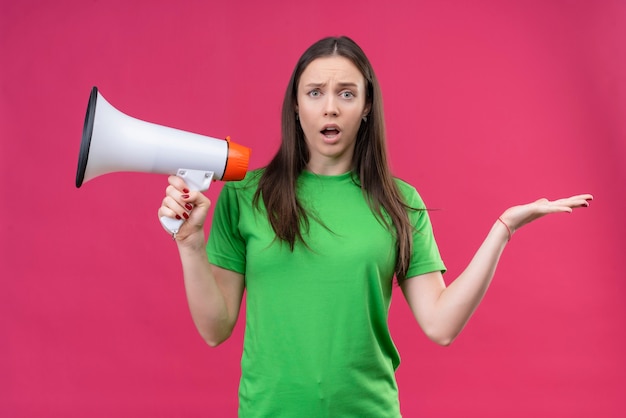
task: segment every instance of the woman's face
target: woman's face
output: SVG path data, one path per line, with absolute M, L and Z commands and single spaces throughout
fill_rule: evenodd
M 330 56 L 316 59 L 309 64 L 302 73 L 298 84 L 296 109 L 310 154 L 310 158 L 307 168 L 312 172 L 329 175 L 347 172 L 350 168 L 357 134 L 363 117 L 370 111 L 366 99 L 366 89 L 365 80 L 361 72 L 349 59 L 339 56 Z

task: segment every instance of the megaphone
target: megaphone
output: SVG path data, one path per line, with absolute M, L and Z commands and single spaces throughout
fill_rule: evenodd
M 183 178 L 192 190 L 207 191 L 212 180 L 234 181 L 243 179 L 247 171 L 250 154 L 250 149 L 232 142 L 229 138 L 222 140 L 148 122 L 131 117 L 119 111 L 109 104 L 94 85 L 90 95 L 84 123 L 76 177 L 76 187 L 80 188 L 83 183 L 103 174 L 118 172 L 141 172 L 177 175 Z M 160 222 L 173 234 L 177 233 L 183 221 L 162 217 Z

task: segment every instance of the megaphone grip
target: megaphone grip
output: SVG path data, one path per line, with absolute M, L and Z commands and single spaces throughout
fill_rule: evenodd
M 167 231 L 171 233 L 174 238 L 179 231 L 184 221 L 185 220 L 180 220 L 163 216 L 160 219 L 162 225 Z
M 209 189 L 212 180 L 215 172 L 210 171 L 183 169 L 179 169 L 176 175 L 184 179 L 190 190 L 203 192 Z M 164 216 L 159 218 L 162 225 L 167 231 L 171 233 L 173 237 L 178 233 L 184 221 L 183 219 L 176 219 Z

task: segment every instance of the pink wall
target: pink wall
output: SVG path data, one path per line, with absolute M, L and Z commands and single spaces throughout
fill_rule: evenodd
M 398 375 L 405 417 L 619 417 L 626 411 L 625 261 L 626 65 L 626 3 L 619 1 L 502 1 L 303 2 L 85 1 L 3 1 L 0 5 L 0 163 L 3 221 L 0 228 L 0 415 L 14 417 L 156 417 L 235 416 L 243 323 L 225 345 L 210 350 L 197 335 L 187 311 L 176 248 L 155 217 L 167 179 L 153 174 L 113 174 L 92 180 L 77 190 L 74 185 L 78 149 L 89 90 L 94 84 L 113 105 L 135 117 L 216 137 L 228 136 L 253 149 L 252 167 L 264 166 L 278 145 L 280 102 L 295 60 L 310 43 L 325 35 L 347 34 L 361 44 L 377 69 L 385 99 L 392 163 L 396 174 L 414 184 L 433 209 L 432 219 L 451 280 L 462 270 L 497 216 L 508 206 L 545 196 L 551 198 L 589 192 L 597 197 L 590 209 L 543 219 L 516 234 L 504 256 L 491 291 L 460 338 L 448 349 L 426 341 L 397 291 L 390 322 L 403 359 Z M 215 200 L 221 185 L 217 182 L 208 195 Z

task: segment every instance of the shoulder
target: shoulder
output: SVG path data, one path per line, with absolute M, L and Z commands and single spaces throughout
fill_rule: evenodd
M 259 180 L 263 171 L 262 169 L 258 169 L 247 172 L 245 177 L 241 180 L 237 181 L 225 181 L 219 194 L 218 203 L 229 206 L 249 206 L 253 202 L 255 194 L 258 188 Z
M 250 208 L 254 207 L 254 197 L 258 187 L 259 180 L 262 170 L 253 170 L 248 172 L 242 180 L 236 181 L 228 181 L 224 182 L 215 206 L 215 213 L 224 216 L 242 216 Z
M 415 187 L 403 180 L 398 178 L 394 178 L 395 183 L 406 204 L 414 208 L 419 209 L 425 209 L 425 205 L 420 195 Z

